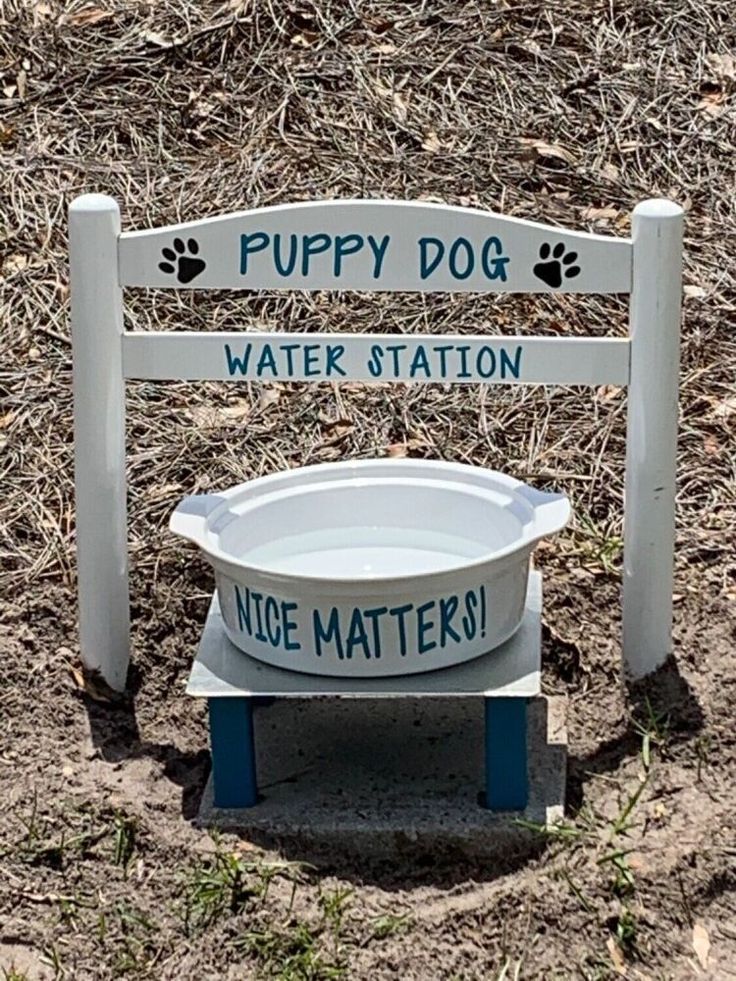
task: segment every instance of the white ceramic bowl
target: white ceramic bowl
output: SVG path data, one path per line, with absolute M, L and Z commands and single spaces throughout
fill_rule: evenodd
M 213 565 L 225 630 L 234 644 L 250 655 L 277 666 L 320 675 L 371 677 L 414 673 L 450 666 L 486 653 L 507 640 L 518 627 L 524 610 L 530 553 L 536 541 L 563 528 L 570 514 L 565 495 L 544 493 L 502 473 L 465 465 L 423 460 L 367 460 L 305 467 L 250 481 L 217 494 L 184 498 L 171 517 L 170 528 L 198 545 Z

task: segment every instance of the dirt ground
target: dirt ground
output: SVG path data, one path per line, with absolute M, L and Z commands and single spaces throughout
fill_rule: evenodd
M 734 425 L 736 418 L 733 162 L 736 20 L 730 0 L 571 0 L 567 2 L 237 2 L 4 0 L 0 4 L 0 322 L 2 327 L 0 713 L 0 977 L 13 978 L 543 979 L 736 978 L 735 712 Z M 74 195 L 96 189 L 119 198 L 125 229 L 186 220 L 251 206 L 335 196 L 402 197 L 458 203 L 625 236 L 633 205 L 647 196 L 671 196 L 687 208 L 674 658 L 649 684 L 625 697 L 618 680 L 625 393 L 609 386 L 596 391 L 365 386 L 130 384 L 128 406 L 131 583 L 134 636 L 129 698 L 116 705 L 81 677 L 77 657 L 66 209 Z M 181 496 L 287 466 L 392 453 L 474 462 L 568 490 L 576 515 L 570 529 L 538 553 L 545 575 L 545 686 L 569 697 L 570 766 L 566 822 L 544 834 L 534 859 L 474 864 L 442 851 L 404 862 L 286 853 L 230 835 L 212 836 L 192 825 L 209 768 L 204 712 L 182 692 L 213 584 L 209 568 L 167 531 L 167 517 Z M 410 330 L 622 334 L 627 320 L 624 299 L 328 294 L 170 293 L 138 290 L 126 297 L 129 327 Z

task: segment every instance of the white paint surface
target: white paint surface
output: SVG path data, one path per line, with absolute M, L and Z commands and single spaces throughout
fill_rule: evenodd
M 474 209 L 419 202 L 338 200 L 281 205 L 150 230 L 122 234 L 120 241 L 119 265 L 121 285 L 184 288 L 299 289 L 348 289 L 378 291 L 456 291 L 628 293 L 631 287 L 631 244 L 628 240 L 572 231 Z M 555 287 L 534 274 L 548 246 L 547 263 L 556 263 L 561 282 Z M 186 283 L 179 281 L 179 269 L 188 277 L 191 262 L 203 263 L 205 268 Z M 427 272 L 441 249 L 429 239 L 441 242 L 445 252 L 435 268 L 422 279 L 422 249 Z M 282 276 L 274 258 L 275 236 L 279 235 L 281 270 L 288 271 L 293 257 L 294 268 Z M 161 271 L 161 262 L 172 268 L 171 272 Z M 555 259 L 558 246 L 563 253 Z
M 332 335 L 235 332 L 147 333 L 127 333 L 124 338 L 124 373 L 128 378 L 251 381 L 338 381 L 342 380 L 383 381 L 402 380 L 500 384 L 626 385 L 629 372 L 629 339 L 612 338 L 543 338 L 512 336 L 336 334 Z
M 129 603 L 127 565 L 127 525 L 125 463 L 125 410 L 122 359 L 123 312 L 122 295 L 117 279 L 117 237 L 120 227 L 120 213 L 114 199 L 101 195 L 85 195 L 72 202 L 69 215 L 74 412 L 76 531 L 81 659 L 88 669 L 99 672 L 115 690 L 124 690 L 129 656 Z
M 628 399 L 623 604 L 623 647 L 625 671 L 630 678 L 642 678 L 661 665 L 672 651 L 672 605 L 674 553 L 681 297 L 682 291 L 682 247 L 684 211 L 670 201 L 650 200 L 637 205 L 633 218 L 635 269 L 631 305 L 631 375 Z

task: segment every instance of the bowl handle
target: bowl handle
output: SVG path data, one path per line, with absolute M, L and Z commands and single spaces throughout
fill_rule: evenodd
M 225 500 L 222 496 L 215 494 L 204 494 L 202 495 L 191 495 L 182 500 L 171 515 L 169 522 L 169 527 L 172 532 L 198 544 L 202 544 L 204 540 L 208 517 L 216 507 Z
M 534 516 L 533 535 L 535 540 L 560 531 L 568 522 L 571 511 L 569 501 L 565 494 L 554 492 L 544 492 L 528 485 L 516 489 L 519 494 L 524 497 L 534 510 Z

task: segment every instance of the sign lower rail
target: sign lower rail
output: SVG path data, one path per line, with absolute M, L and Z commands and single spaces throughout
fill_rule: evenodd
M 628 385 L 630 341 L 625 338 L 545 338 L 516 336 L 500 337 L 451 335 L 307 334 L 228 332 L 130 332 L 123 336 L 124 377 L 154 380 L 294 381 L 390 381 L 484 383 L 497 384 Z

